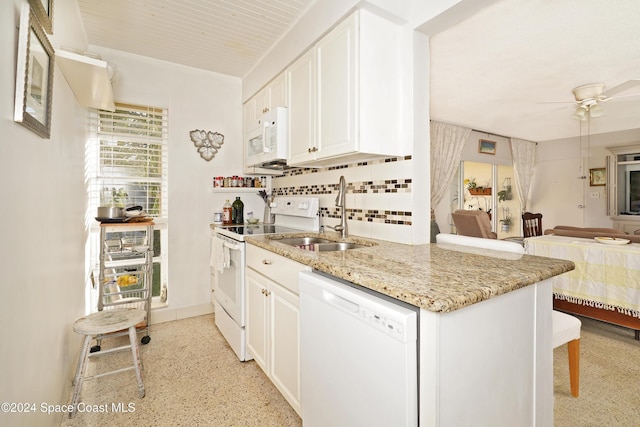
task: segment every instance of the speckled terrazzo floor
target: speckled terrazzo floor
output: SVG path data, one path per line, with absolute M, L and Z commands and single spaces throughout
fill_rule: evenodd
M 144 376 L 146 395 L 143 399 L 137 398 L 137 388 L 133 371 L 85 382 L 80 400 L 88 404 L 134 403 L 135 413 L 80 413 L 72 420 L 62 417 L 60 426 L 301 426 L 301 420 L 254 362 L 239 362 L 215 327 L 213 314 L 151 326 L 151 344 L 140 347 L 145 367 Z M 581 317 L 583 322 L 582 337 L 580 398 L 570 396 L 566 345 L 554 350 L 555 427 L 593 426 L 639 426 L 640 420 L 640 342 L 634 340 L 632 331 Z M 104 364 L 128 363 L 128 352 L 91 361 L 91 369 L 104 369 Z
M 112 402 L 134 403 L 135 413 L 79 413 L 71 421 L 64 415 L 60 426 L 292 426 L 301 426 L 301 420 L 264 374 L 255 362 L 240 362 L 215 327 L 213 314 L 150 326 L 151 343 L 140 346 L 144 369 L 143 376 L 146 394 L 141 400 L 138 396 L 134 371 L 125 372 L 84 382 L 80 400 L 88 404 L 106 404 L 110 407 Z M 124 366 L 130 363 L 130 353 L 123 352 L 90 360 L 90 368 L 103 372 L 111 366 Z M 103 348 L 113 344 L 118 338 L 103 341 Z
M 562 346 L 554 350 L 554 394 L 555 398 L 554 423 L 555 427 L 598 427 L 602 426 L 631 427 L 640 426 L 640 341 L 636 341 L 632 330 L 581 317 L 582 322 L 581 339 L 580 384 L 580 394 L 578 398 L 571 396 L 570 391 L 567 346 Z

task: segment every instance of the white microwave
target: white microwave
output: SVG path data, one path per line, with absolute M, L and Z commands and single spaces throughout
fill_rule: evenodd
M 283 169 L 286 165 L 286 161 L 288 154 L 288 147 L 287 136 L 288 132 L 287 119 L 287 109 L 284 107 L 277 107 L 265 113 L 265 114 L 258 119 L 256 124 L 252 129 L 248 131 L 245 144 L 246 166 L 253 167 L 259 167 L 273 169 Z

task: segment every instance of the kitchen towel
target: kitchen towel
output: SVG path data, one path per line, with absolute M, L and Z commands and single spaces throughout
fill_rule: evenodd
M 226 265 L 228 267 L 228 262 L 225 266 L 225 249 L 227 253 L 228 253 L 228 249 L 224 247 L 224 241 L 218 238 L 214 237 L 212 239 L 210 266 L 216 270 L 222 272 Z M 226 258 L 228 259 L 228 254 Z

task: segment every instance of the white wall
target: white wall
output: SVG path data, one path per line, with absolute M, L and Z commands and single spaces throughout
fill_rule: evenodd
M 213 176 L 242 175 L 242 125 L 241 80 L 234 77 L 196 69 L 114 50 L 91 46 L 91 50 L 118 67 L 118 77 L 114 86 L 115 101 L 164 107 L 169 111 L 169 217 L 168 248 L 169 252 L 168 307 L 154 311 L 152 318 L 154 322 L 186 317 L 211 311 L 209 270 L 210 248 L 210 224 L 213 220 L 213 209 L 222 208 L 225 198 L 234 200 L 236 193 L 211 193 Z M 196 129 L 219 132 L 224 135 L 224 145 L 209 163 L 201 158 L 189 137 L 189 131 Z M 263 204 L 256 192 L 238 194 L 245 204 L 245 211 L 254 210 L 262 217 Z
M 532 211 L 543 212 L 543 228 L 552 228 L 557 225 L 569 225 L 591 227 L 611 227 L 612 223 L 606 213 L 606 187 L 589 187 L 589 169 L 606 167 L 605 157 L 612 155 L 605 147 L 634 144 L 640 142 L 640 129 L 628 131 L 587 136 L 566 139 L 542 142 L 537 145 L 532 198 Z M 585 179 L 578 178 L 585 175 Z
M 86 110 L 79 106 L 59 69 L 55 67 L 54 74 L 51 139 L 44 139 L 13 121 L 15 70 L 20 0 L 0 1 L 0 62 L 5 65 L 0 70 L 0 198 L 2 205 L 0 212 L 0 252 L 1 256 L 0 285 L 2 292 L 0 299 L 0 397 L 3 402 L 35 402 L 38 406 L 36 414 L 0 414 L 0 425 L 59 425 L 60 414 L 48 415 L 39 412 L 40 401 L 50 404 L 65 404 L 81 343 L 80 336 L 72 331 L 72 323 L 84 314 L 85 274 L 84 242 L 87 236 L 85 221 L 86 196 L 84 189 L 84 145 L 86 138 Z M 74 0 L 56 0 L 54 34 L 50 39 L 54 49 L 61 45 L 86 48 Z

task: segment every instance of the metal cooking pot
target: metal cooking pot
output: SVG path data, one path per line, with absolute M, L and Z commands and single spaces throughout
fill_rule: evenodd
M 124 217 L 124 208 L 120 207 L 102 206 L 97 208 L 97 218 L 105 218 L 109 219 L 120 218 Z

